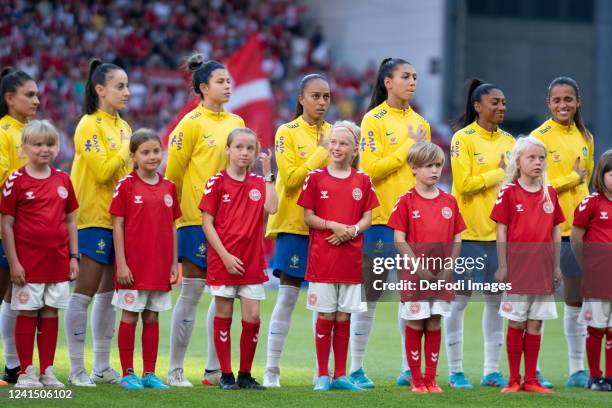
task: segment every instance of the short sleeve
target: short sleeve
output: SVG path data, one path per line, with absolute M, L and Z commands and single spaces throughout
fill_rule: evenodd
M 455 235 L 460 233 L 466 229 L 467 229 L 467 227 L 465 223 L 456 200 L 453 200 L 454 204 L 454 214 L 456 214 L 454 218 L 454 227 L 453 234 Z
M 379 206 L 380 204 L 370 178 L 366 175 L 364 175 L 363 189 L 364 193 L 364 199 L 363 201 L 365 206 L 364 211 L 368 211 L 373 209 Z
M 75 211 L 79 207 L 75 192 L 70 178 L 66 174 L 65 179 L 65 185 L 68 192 L 66 203 L 65 214 L 69 214 Z
M 564 222 L 566 219 L 561 206 L 559 202 L 558 197 L 555 190 L 551 187 L 550 191 L 551 199 L 553 200 L 555 208 L 554 213 L 554 224 L 555 226 L 560 224 Z
M 407 216 L 409 212 L 408 203 L 408 195 L 406 194 L 398 199 L 397 203 L 394 206 L 387 225 L 392 229 L 401 231 L 407 233 L 409 229 L 409 220 Z
M 316 194 L 318 189 L 316 181 L 315 173 L 310 173 L 306 178 L 304 182 L 300 196 L 298 199 L 297 204 L 306 209 L 314 210 L 316 205 Z
M 178 203 L 177 192 L 176 187 L 174 183 L 170 183 L 171 196 L 173 201 L 173 219 L 175 220 L 181 217 L 182 215 L 179 202 Z
M 10 175 L 5 182 L 2 191 L 2 195 L 0 205 L 0 213 L 15 216 L 17 210 L 18 192 L 19 188 L 18 183 L 14 175 Z
M 216 216 L 218 209 L 219 203 L 219 199 L 221 195 L 223 186 L 221 176 L 216 175 L 210 178 L 207 182 L 205 187 L 204 192 L 199 205 L 199 209 L 203 212 Z
M 127 212 L 126 205 L 127 202 L 125 198 L 127 193 L 127 180 L 124 179 L 118 183 L 115 189 L 111 203 L 109 211 L 111 215 L 119 217 L 125 217 Z
M 589 196 L 584 199 L 576 208 L 574 212 L 574 218 L 573 225 L 582 228 L 587 229 L 591 221 L 594 207 L 595 207 L 595 197 Z
M 510 221 L 510 189 L 502 189 L 499 193 L 495 202 L 495 205 L 490 216 L 493 221 L 507 225 L 509 225 Z

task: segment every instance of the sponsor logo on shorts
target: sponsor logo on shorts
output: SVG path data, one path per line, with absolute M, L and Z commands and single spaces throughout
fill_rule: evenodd
M 260 200 L 261 198 L 261 192 L 257 189 L 251 189 L 249 192 L 249 197 L 252 201 L 256 202 Z
M 511 312 L 513 309 L 512 303 L 510 302 L 504 302 L 502 305 L 502 310 L 507 313 Z
M 317 302 L 317 298 L 316 294 L 312 293 L 308 296 L 308 301 L 309 305 L 314 306 Z
M 543 205 L 543 209 L 545 213 L 550 214 L 552 214 L 554 210 L 554 205 L 550 202 L 545 202 Z
M 167 207 L 172 207 L 173 203 L 173 199 L 171 195 L 169 194 L 165 194 L 164 197 L 164 202 Z
M 196 257 L 205 258 L 206 256 L 206 247 L 204 243 L 201 243 L 198 247 L 198 252 L 196 253 Z
M 449 219 L 452 217 L 453 213 L 451 208 L 447 207 L 443 207 L 441 211 L 442 218 Z
M 352 194 L 353 199 L 357 201 L 361 200 L 363 196 L 362 190 L 358 187 L 353 189 Z
M 592 312 L 591 310 L 586 310 L 584 314 L 584 319 L 587 321 L 591 321 L 593 317 Z
M 68 193 L 67 189 L 63 186 L 59 186 L 57 189 L 57 193 L 60 198 L 65 199 L 68 197 Z
M 101 254 L 105 254 L 105 252 L 106 242 L 102 239 L 100 239 L 97 244 L 98 250 L 97 248 L 96 253 Z
M 409 312 L 412 314 L 417 314 L 420 312 L 421 308 L 420 304 L 416 303 L 411 303 L 409 307 Z
M 133 293 L 129 292 L 126 292 L 124 296 L 124 304 L 129 305 L 133 304 L 134 303 L 136 299 Z
M 300 259 L 298 255 L 297 257 L 297 254 L 293 254 L 291 258 L 290 257 L 291 264 L 288 266 L 293 269 L 298 269 L 299 267 L 299 263 Z
M 21 291 L 18 295 L 18 300 L 20 304 L 24 305 L 28 302 L 30 297 L 28 292 L 26 291 Z

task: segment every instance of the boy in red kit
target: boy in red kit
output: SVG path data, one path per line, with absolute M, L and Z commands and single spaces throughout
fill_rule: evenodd
M 430 142 L 419 142 L 410 149 L 407 160 L 416 179 L 416 185 L 399 199 L 389 219 L 388 226 L 394 230 L 394 241 L 400 255 L 430 259 L 440 258 L 446 260 L 448 256 L 454 259 L 459 255 L 462 231 L 466 228 L 455 198 L 437 187 L 445 159 L 442 148 Z M 441 335 L 441 316 L 450 316 L 450 302 L 454 296 L 451 290 L 420 290 L 420 280 L 435 281 L 442 280 L 450 282 L 452 278 L 452 269 L 444 270 L 428 270 L 420 267 L 416 272 L 403 270 L 402 279 L 415 283 L 415 289 L 402 292 L 402 319 L 407 320 L 405 340 L 405 347 L 412 376 L 411 387 L 413 392 L 422 393 L 428 392 L 437 393 L 443 392 L 436 382 L 437 365 L 439 358 Z M 425 378 L 421 372 L 421 339 L 424 334 L 425 356 Z
M 248 128 L 237 128 L 230 132 L 226 146 L 228 157 L 227 168 L 208 180 L 199 207 L 203 214 L 203 231 L 210 246 L 207 254 L 208 272 L 208 283 L 216 303 L 216 313 L 214 319 L 214 342 L 221 367 L 222 374 L 219 385 L 224 390 L 248 389 L 265 390 L 251 375 L 251 368 L 257 345 L 260 325 L 260 301 L 265 298 L 263 283 L 267 280 L 263 246 L 264 232 L 264 211 L 271 215 L 277 211 L 277 198 L 274 188 L 274 177 L 271 171 L 271 154 L 259 153 L 265 178 L 248 172 L 258 154 L 259 144 L 256 134 Z M 230 334 L 234 298 L 240 298 L 242 317 L 242 332 L 240 342 L 240 369 L 236 381 L 231 366 L 231 339 Z
M 159 337 L 158 313 L 171 309 L 171 284 L 177 281 L 177 244 L 175 222 L 181 215 L 174 184 L 157 173 L 162 157 L 162 147 L 160 137 L 150 129 L 139 129 L 130 137 L 130 153 L 135 169 L 118 183 L 111 203 L 110 212 L 113 217 L 113 236 L 116 266 L 116 289 L 111 304 L 123 310 L 118 333 L 118 345 L 123 374 L 120 384 L 123 389 L 140 389 L 144 388 L 163 389 L 169 388 L 155 374 Z M 142 337 L 143 377 L 139 379 L 135 374 L 133 359 L 136 328 L 140 313 L 143 321 Z
M 2 215 L 2 233 L 3 243 L 10 266 L 11 278 L 13 283 L 11 308 L 18 311 L 15 329 L 15 336 L 21 371 L 15 388 L 64 388 L 63 384 L 56 378 L 53 367 L 58 333 L 58 309 L 66 309 L 70 295 L 69 282 L 78 276 L 78 253 L 77 232 L 74 213 L 78 206 L 74 191 L 68 175 L 49 166 L 57 154 L 59 134 L 49 122 L 36 120 L 27 125 L 22 134 L 22 148 L 28 159 L 28 163 L 8 177 L 4 186 L 0 211 Z M 40 378 L 32 363 L 35 335 L 37 339 L 41 373 Z
M 561 238 L 559 225 L 565 218 L 559 205 L 556 190 L 546 183 L 546 146 L 534 137 L 523 137 L 518 140 L 513 149 L 511 160 L 506 170 L 506 177 L 490 217 L 496 224 L 499 265 L 495 277 L 498 282 L 506 282 L 512 286 L 504 293 L 499 314 L 509 320 L 506 343 L 510 376 L 508 385 L 502 389 L 503 394 L 521 391 L 544 393 L 553 393 L 550 389 L 544 387 L 538 382 L 536 370 L 541 341 L 542 320 L 557 319 L 554 291 L 560 284 L 560 246 Z M 521 356 L 525 355 L 525 377 L 521 387 L 520 369 Z
M 588 388 L 597 391 L 612 391 L 612 293 L 610 281 L 609 265 L 610 245 L 612 241 L 612 150 L 607 150 L 601 157 L 594 173 L 594 185 L 596 192 L 585 198 L 575 210 L 571 239 L 572 248 L 583 271 L 582 291 L 585 298 L 579 318 L 580 323 L 587 325 L 586 350 L 590 373 Z M 601 344 L 604 335 L 606 336 L 605 359 L 605 378 L 600 365 Z
M 363 238 L 361 233 L 371 226 L 371 210 L 379 205 L 370 178 L 362 172 L 356 170 L 358 163 L 359 128 L 352 122 L 342 121 L 334 123 L 328 149 L 331 163 L 325 168 L 313 171 L 306 179 L 297 204 L 305 208 L 304 222 L 310 229 L 307 269 L 305 278 L 309 283 L 307 307 L 317 313 L 315 345 L 319 372 L 314 391 L 325 391 L 336 389 L 366 391 L 352 382 L 346 375 L 346 361 L 349 343 L 351 314 L 366 311 L 368 307 L 361 300 L 361 270 Z M 330 381 L 328 365 L 332 343 L 334 352 L 334 380 Z

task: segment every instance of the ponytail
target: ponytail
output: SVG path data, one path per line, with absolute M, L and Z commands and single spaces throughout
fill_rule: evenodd
M 467 126 L 478 119 L 478 115 L 474 107 L 474 103 L 482 101 L 482 96 L 488 94 L 495 89 L 499 89 L 496 85 L 489 83 L 485 83 L 484 81 L 477 78 L 472 78 L 466 83 L 467 91 L 467 96 L 463 114 L 455 120 L 451 122 L 451 126 L 454 132 Z
M 400 58 L 384 58 L 380 65 L 372 94 L 370 103 L 367 109 L 368 111 L 373 109 L 389 98 L 388 97 L 388 92 L 385 86 L 384 82 L 387 77 L 391 78 L 397 66 L 404 64 L 411 64 L 407 61 Z
M 86 85 L 85 87 L 84 110 L 85 114 L 93 114 L 99 107 L 99 98 L 95 88 L 98 85 L 106 85 L 107 77 L 108 74 L 116 70 L 123 70 L 120 67 L 112 63 L 104 63 L 99 59 L 95 58 L 90 61 Z

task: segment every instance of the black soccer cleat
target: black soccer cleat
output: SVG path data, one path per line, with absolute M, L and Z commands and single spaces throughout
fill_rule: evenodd
M 5 366 L 3 378 L 2 379 L 8 383 L 14 384 L 17 383 L 18 377 L 19 371 L 20 373 L 20 366 L 14 367 L 16 368 L 10 369 Z
M 219 388 L 223 389 L 224 390 L 238 390 L 239 388 L 238 384 L 237 384 L 234 376 L 233 373 L 222 373 L 221 378 L 219 382 Z
M 238 387 L 241 389 L 262 390 L 265 390 L 266 388 L 260 384 L 252 377 L 250 372 L 239 372 L 237 380 Z
M 590 378 L 588 384 L 588 389 L 595 391 L 610 391 L 611 389 L 611 384 L 603 378 L 599 377 L 600 378 Z

